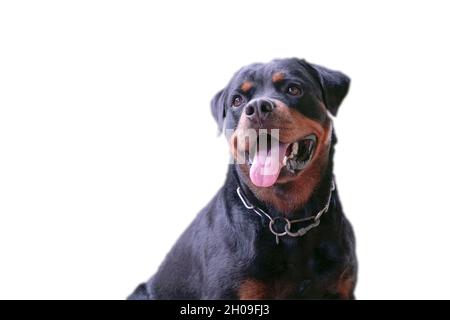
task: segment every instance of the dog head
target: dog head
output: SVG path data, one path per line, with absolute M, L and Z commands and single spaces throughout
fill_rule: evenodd
M 332 142 L 332 115 L 336 116 L 339 107 L 349 88 L 350 80 L 346 75 L 296 58 L 275 60 L 265 64 L 252 64 L 237 71 L 226 87 L 215 95 L 211 103 L 212 113 L 218 124 L 220 130 L 225 130 L 234 162 L 241 179 L 253 192 L 261 200 L 284 212 L 289 212 L 299 207 L 307 201 L 319 183 L 323 173 L 330 160 L 330 150 Z

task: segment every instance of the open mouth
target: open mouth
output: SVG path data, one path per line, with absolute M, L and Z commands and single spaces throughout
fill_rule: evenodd
M 295 173 L 305 168 L 308 164 L 312 158 L 315 148 L 317 140 L 316 135 L 308 135 L 308 136 L 300 140 L 290 144 L 287 149 L 286 153 L 283 159 L 283 164 L 289 172 Z
M 317 137 L 313 134 L 308 135 L 292 143 L 285 144 L 275 139 L 274 137 L 267 134 L 261 134 L 253 145 L 251 151 L 246 152 L 247 163 L 250 168 L 250 178 L 256 186 L 265 187 L 269 187 L 276 183 L 282 169 L 285 169 L 285 173 L 295 175 L 308 166 L 313 157 L 317 142 Z M 278 146 L 277 150 L 274 149 Z

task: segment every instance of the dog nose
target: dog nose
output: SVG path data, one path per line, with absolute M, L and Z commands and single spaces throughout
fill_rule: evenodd
M 246 106 L 244 111 L 246 116 L 250 119 L 253 120 L 262 120 L 266 118 L 274 109 L 276 104 L 272 101 L 268 99 L 258 99 L 253 101 L 252 101 Z

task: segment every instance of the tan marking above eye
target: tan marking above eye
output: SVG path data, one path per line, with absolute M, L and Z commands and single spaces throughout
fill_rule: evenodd
M 284 80 L 285 75 L 284 73 L 280 71 L 281 72 L 277 72 L 272 75 L 272 82 L 274 83 L 279 82 L 283 80 Z
M 245 81 L 241 84 L 240 89 L 245 93 L 249 91 L 253 88 L 253 82 L 249 81 Z

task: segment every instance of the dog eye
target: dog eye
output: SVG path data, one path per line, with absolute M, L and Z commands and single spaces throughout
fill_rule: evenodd
M 292 85 L 287 88 L 287 93 L 293 96 L 299 96 L 302 92 L 302 90 L 297 86 Z
M 243 100 L 244 99 L 240 96 L 234 96 L 232 102 L 232 106 L 237 107 L 238 107 L 242 104 Z

